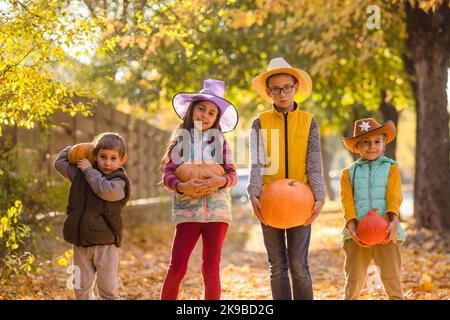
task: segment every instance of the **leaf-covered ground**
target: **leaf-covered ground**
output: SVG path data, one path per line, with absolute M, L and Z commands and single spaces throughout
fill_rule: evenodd
M 158 299 L 161 286 L 169 259 L 174 226 L 169 220 L 169 209 L 166 205 L 158 208 L 138 213 L 129 212 L 124 235 L 124 245 L 121 253 L 120 272 L 121 285 L 120 294 L 123 299 Z M 234 222 L 230 228 L 224 245 L 221 265 L 222 299 L 271 299 L 268 264 L 259 224 L 252 216 L 249 204 L 233 206 Z M 406 299 L 450 299 L 450 253 L 448 239 L 443 239 L 426 230 L 416 230 L 412 222 L 404 224 L 408 235 L 408 242 L 402 247 L 404 292 Z M 309 261 L 313 279 L 314 299 L 341 299 L 344 285 L 343 267 L 344 255 L 341 248 L 340 237 L 342 218 L 335 208 L 327 207 L 313 225 Z M 41 264 L 42 274 L 15 277 L 0 287 L 0 299 L 73 299 L 72 291 L 66 287 L 67 277 L 66 268 L 57 264 L 58 259 L 70 246 L 62 242 L 45 240 L 41 244 L 47 248 L 46 253 L 36 257 Z M 189 268 L 180 292 L 180 299 L 203 299 L 203 285 L 200 271 L 201 251 L 200 240 L 190 260 Z M 376 273 L 371 273 L 360 299 L 385 299 Z M 59 236 L 60 225 L 55 222 L 51 228 Z

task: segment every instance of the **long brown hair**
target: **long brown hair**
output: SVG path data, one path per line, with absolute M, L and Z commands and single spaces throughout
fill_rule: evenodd
M 185 129 L 191 131 L 194 127 L 193 115 L 194 107 L 198 104 L 204 100 L 199 100 L 191 102 L 191 103 L 182 122 L 177 129 Z M 175 146 L 179 143 L 179 136 L 174 136 L 169 142 L 167 146 L 163 157 L 162 158 L 161 163 L 160 170 L 163 171 L 166 164 L 170 161 L 171 157 L 170 156 L 171 152 Z M 217 129 L 221 132 L 220 121 L 221 113 L 220 108 L 217 107 L 218 111 L 216 119 L 213 125 L 210 129 Z M 210 144 L 213 141 L 209 141 Z

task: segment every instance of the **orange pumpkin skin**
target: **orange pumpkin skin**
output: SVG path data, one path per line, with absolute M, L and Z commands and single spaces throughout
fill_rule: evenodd
M 377 208 L 372 208 L 374 209 L 369 210 L 363 218 L 359 223 L 357 229 L 357 234 L 359 239 L 363 244 L 371 246 L 379 244 L 386 240 L 388 236 L 386 230 L 388 226 L 388 222 L 382 217 L 376 213 Z
M 261 214 L 266 223 L 273 227 L 281 229 L 286 229 L 303 225 L 311 216 L 314 203 L 314 197 L 312 192 L 309 187 L 293 179 L 283 179 L 274 182 L 264 188 L 260 198 L 261 210 Z
M 214 163 L 209 164 L 207 163 L 195 164 L 197 163 L 183 163 L 182 165 L 178 166 L 176 170 L 175 169 L 175 174 L 181 182 L 186 182 L 192 179 L 196 178 L 200 179 L 204 179 L 212 175 L 223 176 L 225 173 L 224 169 L 221 165 Z
M 71 164 L 77 164 L 78 161 L 84 159 L 88 159 L 91 164 L 94 164 L 94 154 L 93 156 L 94 145 L 91 143 L 80 143 L 71 147 L 68 154 L 68 159 Z

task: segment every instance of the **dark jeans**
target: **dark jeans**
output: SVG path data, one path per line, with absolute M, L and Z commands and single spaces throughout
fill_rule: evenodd
M 267 251 L 270 270 L 270 276 L 272 295 L 274 300 L 291 300 L 292 296 L 288 270 L 289 270 L 292 278 L 293 296 L 295 300 L 313 300 L 312 281 L 307 260 L 310 241 L 311 229 L 311 225 L 296 227 L 284 230 L 271 227 L 266 225 L 262 225 L 265 246 Z

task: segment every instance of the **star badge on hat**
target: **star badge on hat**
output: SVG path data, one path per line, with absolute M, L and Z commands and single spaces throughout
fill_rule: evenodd
M 370 130 L 368 129 L 372 127 L 371 126 L 368 120 L 366 123 L 365 121 L 361 121 L 363 122 L 358 126 L 361 128 L 361 132 L 367 132 Z

